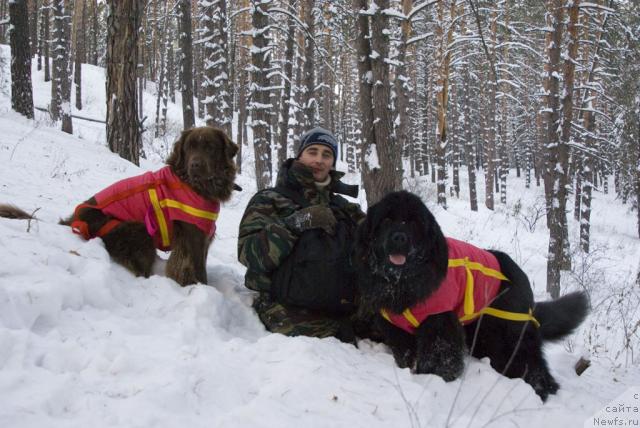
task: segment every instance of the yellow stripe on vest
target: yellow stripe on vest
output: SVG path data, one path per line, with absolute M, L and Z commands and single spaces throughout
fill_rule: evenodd
M 193 216 L 206 219 L 211 221 L 215 221 L 218 217 L 218 213 L 202 210 L 175 200 L 169 199 L 165 199 L 160 202 L 160 206 L 178 209 L 184 212 Z
M 162 243 L 163 247 L 170 247 L 170 240 L 167 223 L 162 210 L 157 194 L 156 190 L 152 188 L 148 190 L 151 203 L 153 207 L 161 234 Z
M 415 328 L 419 327 L 420 323 L 415 317 L 409 308 L 408 308 L 403 311 L 403 315 L 408 322 Z
M 485 266 L 478 262 L 469 261 L 468 257 L 461 259 L 449 259 L 448 263 L 448 267 L 457 267 L 464 266 L 471 270 L 475 270 L 479 271 L 484 274 L 484 275 L 502 280 L 507 280 L 509 279 L 499 271 Z
M 486 307 L 476 313 L 464 316 L 459 319 L 462 322 L 470 320 L 480 316 L 481 315 L 488 315 L 512 321 L 523 322 L 531 321 L 538 329 L 541 326 L 538 320 L 534 317 L 531 308 L 528 313 L 518 313 L 506 311 L 490 307 Z

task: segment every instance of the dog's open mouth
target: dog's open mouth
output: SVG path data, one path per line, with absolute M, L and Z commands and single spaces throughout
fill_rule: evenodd
M 389 260 L 393 265 L 400 266 L 404 265 L 406 262 L 406 256 L 402 254 L 390 254 L 389 256 Z

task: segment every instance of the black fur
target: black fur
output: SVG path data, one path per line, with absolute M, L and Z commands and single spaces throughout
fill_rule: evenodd
M 448 381 L 456 379 L 462 372 L 467 348 L 475 358 L 489 357 L 493 368 L 511 378 L 522 377 L 543 400 L 557 391 L 558 385 L 550 373 L 542 352 L 543 340 L 558 339 L 568 334 L 580 324 L 588 313 L 588 302 L 585 294 L 573 293 L 553 302 L 535 303 L 528 277 L 508 255 L 498 251 L 492 251 L 509 281 L 502 281 L 500 293 L 490 306 L 507 311 L 525 313 L 535 307 L 534 314 L 543 327 L 538 329 L 532 323 L 510 321 L 486 315 L 462 327 L 453 311 L 430 316 L 411 334 L 394 326 L 379 314 L 382 308 L 398 313 L 426 299 L 439 287 L 447 272 L 448 254 L 446 241 L 433 215 L 416 195 L 404 191 L 391 193 L 369 209 L 366 220 L 359 227 L 356 240 L 355 259 L 361 295 L 361 311 L 375 314 L 377 327 L 383 333 L 399 367 L 412 367 L 418 373 L 434 373 Z

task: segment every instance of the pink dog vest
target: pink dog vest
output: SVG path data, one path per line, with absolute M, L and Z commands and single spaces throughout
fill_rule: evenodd
M 405 309 L 400 315 L 385 309 L 381 309 L 381 315 L 394 325 L 412 334 L 416 329 L 428 316 L 446 312 L 455 312 L 462 324 L 466 324 L 471 322 L 481 315 L 485 314 L 514 321 L 530 321 L 538 325 L 530 310 L 528 314 L 510 312 L 488 307 L 498 293 L 501 281 L 508 280 L 500 271 L 500 266 L 495 256 L 489 252 L 464 242 L 451 238 L 447 238 L 449 257 L 447 275 L 437 290 L 426 299 L 410 308 Z
M 144 223 L 157 248 L 166 251 L 171 250 L 171 240 L 174 220 L 182 221 L 196 226 L 209 237 L 213 237 L 216 229 L 216 221 L 219 213 L 220 205 L 218 201 L 210 201 L 199 195 L 172 172 L 170 166 L 119 181 L 96 194 L 97 205 L 80 204 L 76 209 L 76 217 L 72 225 L 73 230 L 88 239 L 95 237 L 89 234 L 87 224 L 76 218 L 79 209 L 88 207 L 100 209 L 103 213 L 120 221 L 107 223 L 95 236 L 102 236 L 122 221 L 135 221 Z

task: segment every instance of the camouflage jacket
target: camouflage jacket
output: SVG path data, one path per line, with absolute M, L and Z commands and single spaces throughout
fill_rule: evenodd
M 272 274 L 288 256 L 297 242 L 298 236 L 285 226 L 284 218 L 301 208 L 298 204 L 272 189 L 265 189 L 255 194 L 247 206 L 239 227 L 238 250 L 238 260 L 248 268 L 245 277 L 245 287 L 258 291 L 270 291 Z M 282 166 L 278 175 L 277 186 L 282 186 L 302 193 L 307 201 L 311 204 L 329 205 L 330 201 L 342 200 L 344 207 L 342 211 L 352 219 L 355 224 L 359 223 L 365 216 L 358 204 L 348 202 L 336 193 L 348 194 L 354 186 L 348 186 L 340 181 L 344 173 L 331 170 L 331 183 L 324 189 L 320 190 L 316 187 L 311 170 L 293 159 L 289 159 Z

